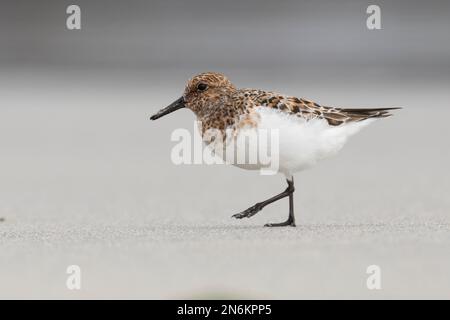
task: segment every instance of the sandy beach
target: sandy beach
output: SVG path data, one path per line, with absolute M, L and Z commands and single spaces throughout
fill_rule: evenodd
M 170 160 L 172 129 L 183 127 L 193 132 L 193 115 L 186 110 L 155 123 L 147 119 L 153 112 L 175 99 L 182 89 L 183 77 L 157 79 L 128 73 L 100 76 L 78 70 L 69 80 L 64 72 L 47 74 L 11 72 L 1 77 L 0 142 L 0 298 L 270 298 L 274 299 L 319 298 L 450 298 L 450 174 L 448 168 L 450 153 L 447 142 L 450 95 L 444 83 L 431 83 L 428 87 L 412 82 L 394 86 L 389 83 L 378 83 L 375 90 L 357 82 L 308 84 L 288 82 L 276 84 L 285 92 L 313 98 L 325 104 L 356 106 L 395 105 L 405 106 L 396 116 L 376 122 L 353 138 L 338 156 L 295 176 L 297 187 L 295 202 L 298 228 L 264 229 L 264 223 L 283 221 L 287 215 L 287 200 L 276 203 L 249 220 L 233 220 L 230 216 L 282 190 L 285 182 L 281 176 L 264 176 L 229 166 L 173 165 Z M 79 265 L 82 272 L 82 290 L 67 290 L 68 265 Z M 367 290 L 368 265 L 379 265 L 382 276 L 382 290 Z M 271 88 L 268 80 L 257 85 Z M 423 105 L 432 96 L 434 105 Z M 247 80 L 243 77 L 236 81 L 243 85 Z

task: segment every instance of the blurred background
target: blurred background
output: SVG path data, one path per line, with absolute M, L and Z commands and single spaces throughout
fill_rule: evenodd
M 327 298 L 450 298 L 450 225 L 448 124 L 450 92 L 450 3 L 446 1 L 221 1 L 58 1 L 0 1 L 0 298 L 9 298 Z M 287 201 L 275 204 L 248 221 L 234 221 L 230 216 L 286 188 L 282 176 L 263 176 L 228 166 L 174 165 L 170 159 L 172 130 L 185 127 L 195 135 L 193 114 L 183 110 L 152 123 L 148 117 L 180 96 L 188 78 L 203 71 L 224 72 L 239 87 L 253 87 L 309 98 L 325 105 L 352 107 L 404 106 L 394 117 L 373 124 L 353 138 L 336 158 L 328 160 L 313 169 L 296 175 L 297 229 L 263 229 L 263 223 L 281 221 L 287 216 Z M 383 290 L 370 291 L 365 287 L 367 265 L 380 264 L 383 276 Z M 66 289 L 66 267 L 75 263 L 82 268 L 83 284 L 80 292 Z M 81 7 L 81 30 L 66 29 L 66 7 L 72 3 Z M 366 29 L 367 9 L 372 3 L 381 6 L 381 30 Z

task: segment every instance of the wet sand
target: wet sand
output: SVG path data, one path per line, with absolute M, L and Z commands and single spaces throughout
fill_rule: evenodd
M 393 117 L 376 122 L 351 139 L 339 155 L 306 172 L 297 174 L 295 204 L 298 228 L 264 229 L 264 223 L 282 221 L 287 217 L 287 200 L 274 204 L 249 220 L 232 220 L 231 215 L 281 191 L 285 186 L 282 176 L 265 176 L 228 166 L 173 165 L 170 160 L 172 130 L 181 126 L 193 132 L 193 115 L 186 110 L 155 123 L 147 119 L 154 111 L 177 98 L 183 83 L 124 76 L 126 82 L 115 82 L 119 77 L 88 76 L 85 82 L 56 73 L 47 77 L 10 75 L 1 78 L 0 137 L 0 298 L 338 298 L 450 298 L 450 184 L 448 136 L 449 102 L 448 84 L 432 83 L 425 88 L 417 83 L 401 84 L 381 83 L 373 90 L 357 83 L 313 84 L 278 83 L 285 93 L 303 96 L 328 104 L 369 107 L 395 105 L 406 106 Z M 74 292 L 66 288 L 66 267 L 75 264 L 82 269 L 82 289 Z M 382 290 L 367 290 L 366 267 L 374 264 L 381 267 Z M 423 104 L 432 97 L 433 103 Z M 271 89 L 268 82 L 261 85 Z

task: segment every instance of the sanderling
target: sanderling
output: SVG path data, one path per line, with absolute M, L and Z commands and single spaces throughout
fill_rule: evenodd
M 238 89 L 221 73 L 207 72 L 195 76 L 189 80 L 185 88 L 183 96 L 151 117 L 151 121 L 182 108 L 187 108 L 193 111 L 201 124 L 200 132 L 207 145 L 217 145 L 215 140 L 205 134 L 211 129 L 221 132 L 226 146 L 230 137 L 237 138 L 242 130 L 251 130 L 272 129 L 278 130 L 279 137 L 278 156 L 279 166 L 277 171 L 285 175 L 288 186 L 283 192 L 269 199 L 257 203 L 253 206 L 239 213 L 233 215 L 234 218 L 250 218 L 269 204 L 286 197 L 289 197 L 289 215 L 287 221 L 280 223 L 271 223 L 264 225 L 269 227 L 282 226 L 295 226 L 294 208 L 293 204 L 294 184 L 293 174 L 310 167 L 320 160 L 335 154 L 343 147 L 349 137 L 374 120 L 390 116 L 389 111 L 397 108 L 360 108 L 356 109 L 327 107 L 306 99 L 283 95 L 273 92 L 251 89 Z M 259 169 L 260 165 L 246 165 L 234 164 L 245 169 Z

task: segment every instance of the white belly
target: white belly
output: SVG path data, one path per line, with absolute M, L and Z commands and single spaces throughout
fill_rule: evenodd
M 221 152 L 220 147 L 214 151 L 228 163 L 249 170 L 256 170 L 269 167 L 290 177 L 294 172 L 303 170 L 314 165 L 320 160 L 336 154 L 344 145 L 349 137 L 371 122 L 372 119 L 359 122 L 353 122 L 337 126 L 330 126 L 325 119 L 315 119 L 307 121 L 302 118 L 277 110 L 270 109 L 265 107 L 259 107 L 256 111 L 259 119 L 258 126 L 241 129 L 235 138 L 235 143 L 229 143 L 234 139 L 227 137 L 226 153 Z

